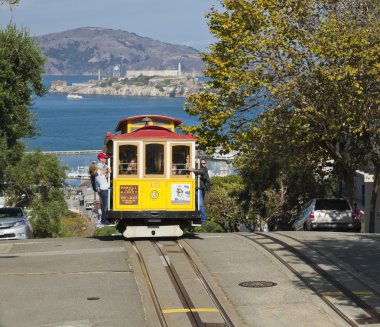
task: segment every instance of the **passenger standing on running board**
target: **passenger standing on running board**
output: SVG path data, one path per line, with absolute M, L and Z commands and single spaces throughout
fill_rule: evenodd
M 202 199 L 204 199 L 206 192 L 210 192 L 211 188 L 210 178 L 208 172 L 207 163 L 205 159 L 201 159 L 203 160 L 200 160 L 201 166 L 197 169 L 192 168 L 188 168 L 189 171 L 194 173 L 199 179 L 199 184 L 198 188 L 203 191 L 202 192 Z
M 199 160 L 198 158 L 198 167 L 199 165 L 199 161 L 201 165 L 200 165 L 199 169 L 195 169 L 191 167 L 188 168 L 188 171 L 193 172 L 197 178 L 196 197 L 196 205 L 199 209 L 201 212 L 201 219 L 202 223 L 206 223 L 207 221 L 206 213 L 204 205 L 204 199 L 206 192 L 210 191 L 211 187 L 210 179 L 209 176 L 208 171 L 207 164 L 205 159 Z
M 108 177 L 111 172 L 111 168 L 107 166 L 106 161 L 109 158 L 107 154 L 103 153 L 98 153 L 98 169 L 96 179 L 96 181 L 99 186 L 99 195 L 101 199 L 101 208 L 102 212 L 101 219 L 101 224 L 107 224 L 108 201 L 109 199 L 109 186 L 110 186 Z

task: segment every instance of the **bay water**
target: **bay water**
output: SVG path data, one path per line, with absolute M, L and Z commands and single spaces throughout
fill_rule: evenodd
M 82 150 L 102 150 L 105 136 L 108 131 L 113 132 L 118 122 L 122 119 L 130 116 L 150 114 L 168 116 L 181 120 L 184 125 L 197 125 L 197 119 L 187 114 L 183 109 L 185 98 L 153 97 L 122 97 L 95 95 L 85 95 L 81 100 L 68 100 L 66 94 L 48 94 L 41 98 L 35 97 L 32 110 L 37 119 L 36 123 L 39 128 L 39 136 L 23 140 L 27 145 L 28 151 L 38 150 L 45 151 Z M 91 161 L 96 160 L 96 156 L 92 155 L 60 156 L 62 164 L 67 165 L 73 168 L 80 166 L 87 166 Z M 86 76 L 44 76 L 44 83 L 48 88 L 52 80 L 66 80 L 68 85 L 97 78 Z

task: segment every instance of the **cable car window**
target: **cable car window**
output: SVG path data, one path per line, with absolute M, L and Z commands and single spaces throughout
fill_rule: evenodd
M 174 145 L 176 146 L 172 146 L 172 174 L 175 175 L 189 175 L 190 173 L 188 169 L 189 169 L 190 165 L 190 146 L 180 145 Z
M 151 143 L 153 144 L 146 144 L 145 149 L 145 169 L 146 169 L 145 173 L 148 174 L 156 174 L 154 175 L 160 174 L 160 175 L 164 174 L 164 145 L 162 144 L 155 144 Z
M 121 145 L 119 148 L 119 174 L 124 175 L 137 175 L 138 170 L 137 153 L 137 145 Z

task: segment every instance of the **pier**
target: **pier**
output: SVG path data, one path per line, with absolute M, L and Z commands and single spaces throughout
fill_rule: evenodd
M 85 172 L 78 170 L 77 171 L 71 172 L 66 173 L 68 179 L 75 179 L 86 180 L 90 179 L 90 175 L 86 172 Z
M 57 156 L 70 155 L 91 155 L 100 153 L 103 150 L 67 150 L 63 151 L 43 151 L 42 153 L 46 154 L 59 155 Z

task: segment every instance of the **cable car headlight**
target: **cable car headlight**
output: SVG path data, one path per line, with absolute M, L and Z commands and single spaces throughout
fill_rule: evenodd
M 151 192 L 151 197 L 152 199 L 156 199 L 160 196 L 159 195 L 158 191 L 154 190 Z

